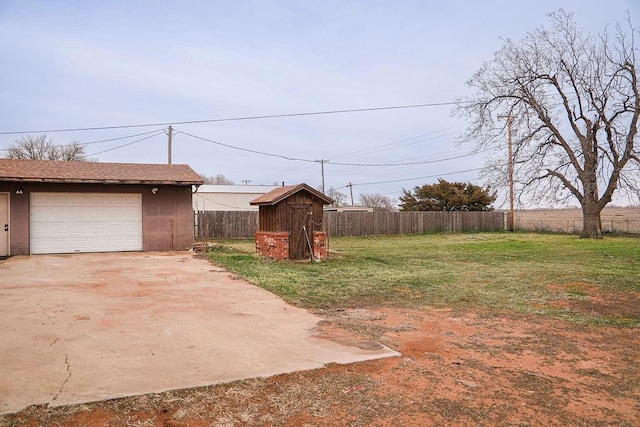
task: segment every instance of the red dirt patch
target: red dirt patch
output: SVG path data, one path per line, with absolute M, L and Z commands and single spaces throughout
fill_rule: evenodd
M 320 323 L 317 332 L 321 337 L 355 345 L 366 343 L 362 336 L 376 340 L 402 353 L 403 357 L 345 365 L 332 365 L 322 369 L 208 387 L 156 394 L 64 408 L 33 407 L 0 420 L 8 425 L 153 425 L 157 426 L 240 425 L 371 425 L 386 426 L 411 425 L 637 425 L 640 418 L 640 330 L 632 328 L 585 327 L 555 319 L 510 313 L 456 312 L 451 310 L 382 308 L 326 311 L 320 313 L 329 321 Z
M 640 320 L 640 295 L 632 292 L 623 293 L 625 292 L 608 293 L 603 291 L 597 286 L 592 284 L 581 282 L 575 282 L 563 284 L 550 284 L 546 286 L 547 290 L 550 294 L 551 298 L 548 304 L 556 307 L 575 311 L 587 315 L 602 315 L 615 318 L 624 321 L 625 319 L 631 322 Z

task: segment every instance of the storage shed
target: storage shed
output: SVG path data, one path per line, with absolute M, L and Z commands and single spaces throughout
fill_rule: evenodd
M 0 159 L 0 256 L 56 253 L 187 250 L 193 246 L 192 186 L 203 184 L 202 178 L 187 165 L 47 161 Z
M 259 209 L 259 225 L 256 234 L 256 251 L 267 258 L 298 260 L 313 258 L 317 260 L 327 259 L 327 235 L 323 227 L 323 206 L 333 203 L 333 200 L 320 192 L 305 184 L 279 187 L 251 201 L 251 205 L 257 205 Z

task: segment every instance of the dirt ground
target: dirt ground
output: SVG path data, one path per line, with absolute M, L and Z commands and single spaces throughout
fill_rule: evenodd
M 58 408 L 30 407 L 19 413 L 0 419 L 5 425 L 168 426 L 305 425 L 344 426 L 481 425 L 536 426 L 544 425 L 627 426 L 640 425 L 640 331 L 635 328 L 585 327 L 555 319 L 523 314 L 451 310 L 425 307 L 421 309 L 391 308 L 332 310 L 318 312 L 328 320 L 318 326 L 318 337 L 357 344 L 361 336 L 372 338 L 402 353 L 402 357 L 344 365 L 331 365 L 322 369 L 206 387 Z

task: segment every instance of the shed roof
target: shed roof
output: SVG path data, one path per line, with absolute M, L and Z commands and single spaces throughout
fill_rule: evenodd
M 184 185 L 198 185 L 203 184 L 203 179 L 189 166 L 185 164 L 168 165 L 164 164 L 107 163 L 75 161 L 53 161 L 31 160 L 0 159 L 0 181 L 29 182 L 78 183 L 127 184 Z
M 290 196 L 300 191 L 305 190 L 323 201 L 324 204 L 329 204 L 334 203 L 332 199 L 320 192 L 305 184 L 297 184 L 299 185 L 294 185 L 279 187 L 265 194 L 258 197 L 250 202 L 251 205 L 267 206 L 276 204 Z

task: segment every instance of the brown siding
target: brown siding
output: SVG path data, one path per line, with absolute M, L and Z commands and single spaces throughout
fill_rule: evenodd
M 275 206 L 276 210 L 275 211 L 275 223 L 276 231 L 291 231 L 288 222 L 288 209 L 286 201 L 283 201 Z
M 324 231 L 323 226 L 323 221 L 324 223 L 323 216 L 324 218 L 323 203 L 315 203 L 313 206 L 311 222 L 311 231 L 315 232 L 318 231 Z
M 191 196 L 191 187 L 163 186 L 158 186 L 158 192 L 155 196 L 151 192 L 151 186 L 142 192 L 143 228 L 143 251 L 186 250 L 191 249 L 193 242 L 193 214 Z
M 142 193 L 143 251 L 180 250 L 187 250 L 191 248 L 193 243 L 193 219 L 191 187 L 142 185 L 63 184 L 48 184 L 0 182 L 0 192 L 10 192 L 10 254 L 15 255 L 30 255 L 29 240 L 29 201 L 31 192 L 84 192 L 107 193 Z M 23 195 L 14 194 L 19 187 L 23 189 Z M 151 191 L 153 187 L 159 188 L 157 194 L 153 195 Z
M 287 203 L 294 205 L 298 205 L 311 204 L 313 203 L 313 196 L 307 192 L 305 191 L 299 191 L 299 192 L 292 195 L 288 198 L 286 199 Z
M 289 229 L 287 221 L 287 214 L 288 210 L 286 201 L 282 201 L 274 206 L 259 206 L 259 231 L 277 232 L 284 231 L 288 231 Z
M 22 195 L 16 195 L 15 192 L 21 185 L 14 183 L 6 183 L 0 182 L 0 192 L 9 192 L 10 216 L 10 243 L 9 254 L 15 255 L 29 254 L 29 199 L 28 194 L 25 198 L 26 192 Z
M 276 219 L 276 206 L 259 206 L 259 231 L 274 232 L 279 231 L 277 226 Z

